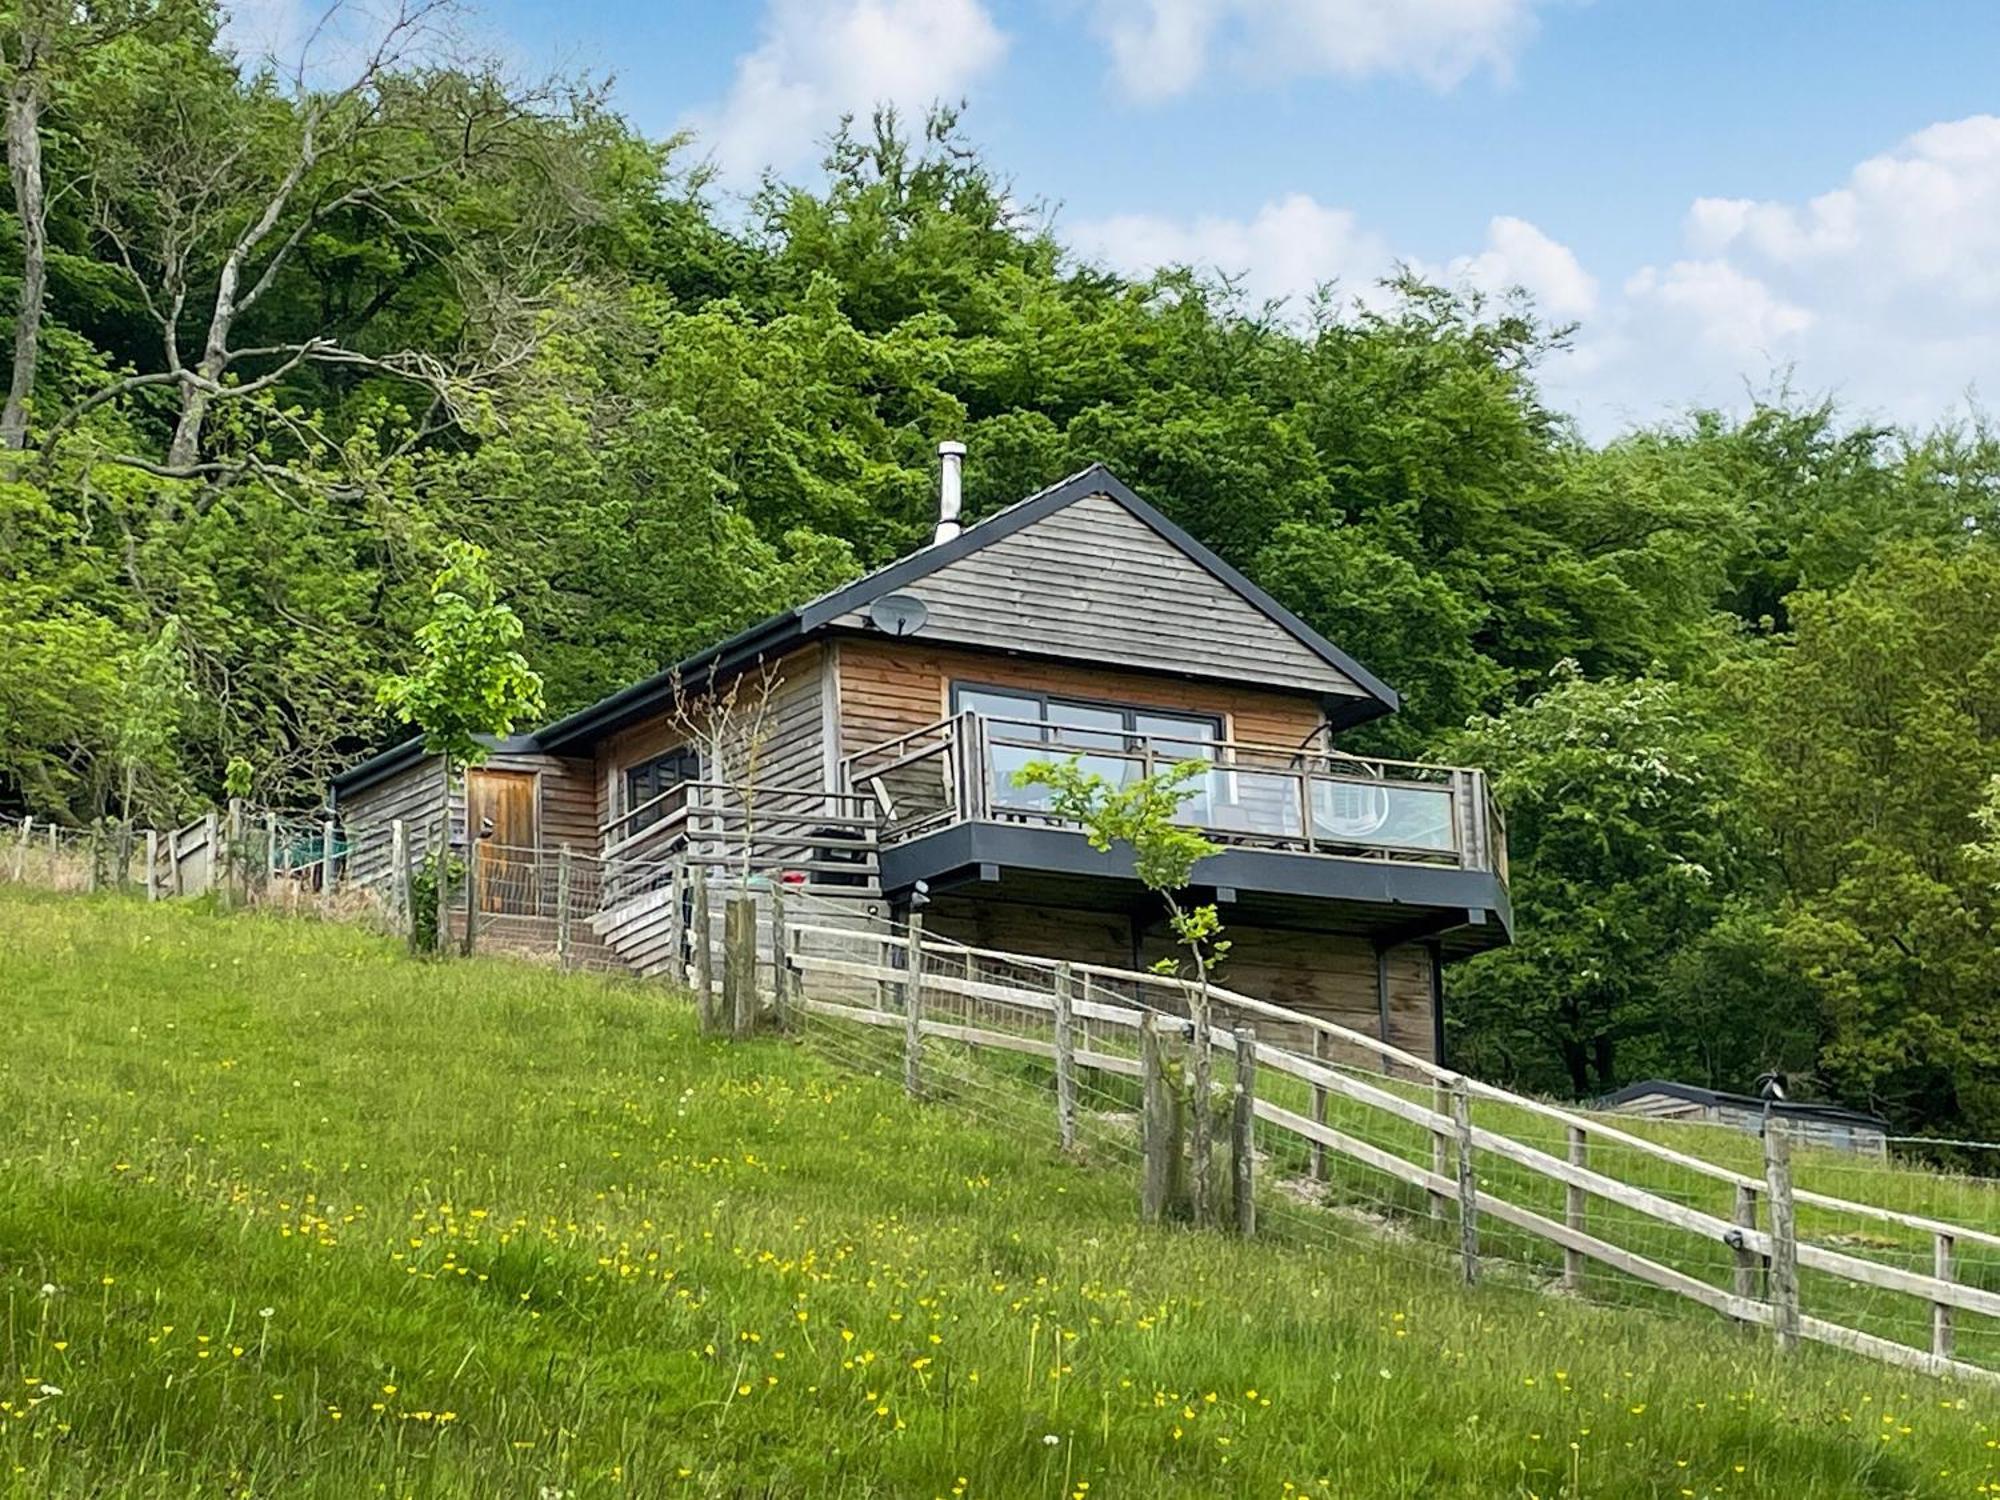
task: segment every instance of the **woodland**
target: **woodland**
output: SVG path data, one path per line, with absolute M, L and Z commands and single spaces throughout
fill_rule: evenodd
M 406 666 L 439 564 L 464 542 L 482 547 L 553 718 L 923 542 L 932 516 L 936 441 L 961 437 L 973 518 L 1098 460 L 1402 693 L 1402 713 L 1342 738 L 1348 750 L 1487 765 L 1509 817 L 1517 942 L 1451 975 L 1453 1059 L 1495 1081 L 1580 1097 L 1655 1073 L 1735 1088 L 1776 1067 L 1803 1093 L 1882 1110 L 1905 1132 L 2000 1140 L 2000 445 L 1976 409 L 1920 431 L 1880 427 L 1774 375 L 1760 397 L 1591 442 L 1540 394 L 1537 375 L 1573 335 L 1522 296 L 1486 297 L 1400 275 L 1378 288 L 1327 287 L 1309 308 L 1251 306 L 1226 277 L 1191 267 L 1128 280 L 1066 250 L 1058 211 L 990 167 L 960 111 L 829 122 L 820 171 L 733 194 L 710 179 L 699 140 L 642 137 L 590 79 L 526 79 L 481 52 L 450 12 L 418 3 L 337 34 L 290 68 L 235 54 L 205 0 L 9 1 L 0 12 L 8 192 L 0 233 L 0 314 L 11 328 L 0 433 L 0 813 L 164 824 L 217 798 L 234 764 L 269 805 L 311 806 L 330 772 L 402 735 L 377 691 Z

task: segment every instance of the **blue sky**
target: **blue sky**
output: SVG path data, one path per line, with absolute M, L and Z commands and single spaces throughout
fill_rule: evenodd
M 2000 386 L 2000 0 L 1260 0 L 745 0 L 738 4 L 491 2 L 478 17 L 523 62 L 614 73 L 618 106 L 649 134 L 694 127 L 736 184 L 764 165 L 809 175 L 820 138 L 841 109 L 966 96 L 968 128 L 1022 195 L 1058 206 L 1057 229 L 1085 255 L 1129 271 L 1182 258 L 1243 275 L 1254 295 L 1297 296 L 1328 276 L 1358 295 L 1397 259 L 1473 287 L 1528 286 L 1550 310 L 1580 323 L 1576 351 L 1547 370 L 1548 391 L 1596 436 L 1703 401 L 1734 405 L 1787 368 L 1797 388 L 1834 393 L 1857 414 L 1919 424 L 1965 409 L 1967 393 Z

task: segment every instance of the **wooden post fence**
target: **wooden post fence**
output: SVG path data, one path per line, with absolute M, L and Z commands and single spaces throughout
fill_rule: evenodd
M 770 929 L 770 961 L 773 975 L 772 986 L 774 1021 L 780 1032 L 788 1029 L 791 1019 L 791 989 L 789 928 L 782 882 L 774 877 L 772 884 L 772 899 Z
M 1308 1142 L 1308 1176 L 1314 1183 L 1323 1183 L 1328 1180 L 1328 1165 L 1327 1148 L 1322 1140 L 1315 1138 Z M 1323 1126 L 1327 1124 L 1328 1092 L 1322 1084 L 1314 1082 L 1310 1092 L 1310 1118 L 1315 1125 Z M 1316 1029 L 1311 1032 L 1311 1056 L 1315 1063 L 1325 1065 L 1327 1050 L 1324 1035 Z
M 740 891 L 731 895 L 725 907 L 724 936 L 723 1008 L 726 1013 L 730 1035 L 737 1039 L 747 1038 L 754 1031 L 757 1011 L 756 969 L 757 902 L 753 895 Z
M 159 848 L 159 830 L 148 828 L 145 838 L 146 899 L 150 902 L 157 901 L 160 896 L 160 885 L 157 864 Z
M 1438 1127 L 1431 1132 L 1431 1170 L 1437 1177 L 1449 1177 L 1453 1136 L 1448 1128 Z M 1432 1096 L 1432 1110 L 1436 1115 L 1448 1117 L 1452 1111 L 1452 1101 L 1444 1082 L 1433 1083 Z M 1441 1224 L 1447 1216 L 1448 1195 L 1435 1188 L 1428 1195 L 1428 1216 Z
M 571 845 L 565 841 L 559 845 L 557 863 L 555 901 L 556 945 L 558 970 L 566 972 L 572 967 L 571 908 L 572 867 L 573 856 Z
M 1736 1186 L 1733 1221 L 1744 1237 L 1744 1242 L 1735 1247 L 1732 1289 L 1739 1298 L 1754 1300 L 1759 1298 L 1758 1276 L 1762 1260 L 1750 1246 L 1746 1237 L 1757 1229 L 1757 1192 L 1753 1185 L 1743 1183 Z
M 220 848 L 222 839 L 220 815 L 216 810 L 211 809 L 204 813 L 202 836 L 206 864 L 205 889 L 210 892 L 216 891 L 221 883 L 222 859 Z
M 1053 1030 L 1055 1085 L 1059 1146 L 1065 1152 L 1074 1151 L 1077 1144 L 1078 1109 L 1078 1083 L 1076 1071 L 1072 992 L 1073 972 L 1070 963 L 1064 962 L 1055 967 L 1053 991 Z
M 473 827 L 468 813 L 465 893 L 461 942 L 461 956 L 470 957 L 475 953 L 477 920 L 480 905 L 482 866 L 482 841 Z
M 243 803 L 241 798 L 232 796 L 228 801 L 224 835 L 222 884 L 226 899 L 232 903 L 247 890 L 247 873 L 241 867 L 243 831 Z
M 715 999 L 708 874 L 705 864 L 695 864 L 692 875 L 693 884 L 691 934 L 693 951 L 695 994 L 699 1027 L 704 1034 L 714 1034 L 719 1029 Z
M 408 826 L 404 819 L 392 819 L 391 824 L 391 864 L 392 898 L 397 919 L 412 952 L 416 950 L 417 932 Z
M 264 888 L 267 900 L 274 894 L 280 872 L 279 828 L 275 811 L 266 810 L 263 821 L 265 837 Z M 408 908 L 406 899 L 402 907 L 406 923 Z M 407 895 L 407 890 L 405 886 L 402 891 Z
M 1800 1335 L 1800 1303 L 1798 1269 L 1798 1250 L 1789 1138 L 1783 1118 L 1767 1113 L 1763 1131 L 1766 1185 L 1771 1243 L 1769 1294 L 1773 1317 L 1773 1330 L 1780 1348 L 1787 1351 L 1796 1348 Z
M 1450 1086 L 1451 1110 L 1455 1130 L 1458 1216 L 1463 1280 L 1470 1286 L 1478 1281 L 1479 1259 L 1478 1203 L 1476 1168 L 1473 1152 L 1469 1090 L 1463 1077 L 1454 1080 Z
M 1140 1020 L 1142 1174 L 1140 1202 L 1142 1222 L 1155 1225 L 1166 1218 L 1172 1199 L 1180 1152 L 1178 1121 L 1157 1015 L 1149 1010 Z
M 1941 1358 L 1948 1359 L 1954 1358 L 1955 1342 L 1954 1315 L 1950 1305 L 1941 1301 L 1932 1303 L 1932 1353 Z M 1955 1235 L 1940 1231 L 1934 1238 L 1933 1276 L 1940 1282 L 1954 1283 Z
M 14 864 L 14 878 L 16 882 L 24 881 L 27 856 L 32 838 L 34 821 L 32 814 L 22 818 L 20 838 Z
M 906 924 L 905 977 L 902 986 L 904 1029 L 904 1085 L 907 1094 L 914 1099 L 922 1097 L 923 1053 L 922 1021 L 924 956 L 922 947 L 923 921 L 921 912 L 912 911 Z
M 1255 1085 L 1257 1062 L 1257 1049 L 1254 1035 L 1248 1027 L 1233 1027 L 1235 1065 L 1231 1127 L 1232 1192 L 1235 1230 L 1243 1237 L 1253 1237 L 1256 1231 L 1255 1180 Z
M 129 819 L 122 819 L 118 825 L 114 844 L 116 863 L 115 886 L 122 892 L 130 890 L 130 866 L 133 852 L 134 830 Z
M 332 818 L 322 820 L 321 879 L 321 903 L 324 908 L 331 908 L 336 881 L 336 823 Z
M 179 828 L 168 829 L 168 871 L 171 890 L 174 897 L 179 898 L 185 894 L 185 882 L 182 865 L 182 848 Z
M 101 818 L 92 820 L 87 847 L 88 870 L 87 877 L 87 889 L 92 892 L 99 890 L 103 855 L 103 822 Z
M 1587 1231 L 1587 1194 L 1585 1189 L 1573 1182 L 1565 1185 L 1565 1227 L 1580 1233 Z M 1563 1253 L 1562 1287 L 1572 1294 L 1581 1293 L 1583 1287 L 1584 1257 L 1581 1252 L 1566 1246 Z M 1567 1129 L 1567 1158 L 1570 1165 L 1587 1169 L 1589 1153 L 1588 1135 L 1582 1128 L 1572 1126 Z

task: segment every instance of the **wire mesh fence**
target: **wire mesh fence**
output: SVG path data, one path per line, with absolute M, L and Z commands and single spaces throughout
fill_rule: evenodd
M 1708 1159 L 1594 1117 L 1476 1083 L 1364 1035 L 1218 987 L 1205 992 L 1184 980 L 981 950 L 883 921 L 868 931 L 826 925 L 810 900 L 794 904 L 791 961 L 803 985 L 792 1024 L 835 1058 L 902 1081 L 914 1095 L 964 1103 L 986 1121 L 1107 1163 L 1144 1164 L 1160 1123 L 1148 1109 L 1144 1034 L 1164 1025 L 1175 1106 L 1172 1215 L 1307 1238 L 1355 1240 L 1592 1300 L 1657 1310 L 1703 1309 L 1780 1336 L 1826 1342 L 1906 1367 L 1987 1380 L 2000 1373 L 2000 1215 L 1989 1191 L 1967 1179 L 1802 1151 L 1794 1164 L 1782 1127 L 1730 1142 L 1738 1164 Z M 1247 1217 L 1239 1184 L 1255 1183 Z
M 778 1022 L 841 1065 L 896 1081 L 918 1097 L 954 1105 L 1033 1146 L 1136 1177 L 1155 1216 L 1243 1226 L 1303 1243 L 1351 1242 L 1610 1304 L 1701 1311 L 1930 1371 L 1987 1377 L 2000 1369 L 2000 1189 L 1980 1178 L 1801 1148 L 1720 1127 L 1657 1125 L 1583 1114 L 1464 1078 L 1375 1038 L 1220 985 L 969 946 L 888 919 L 871 889 L 843 896 L 792 884 L 781 871 L 509 845 L 485 838 L 444 845 L 445 832 L 239 804 L 174 829 L 62 828 L 28 819 L 0 836 L 0 878 L 67 891 L 116 888 L 367 921 L 393 932 L 417 932 L 427 902 L 434 941 L 452 949 L 535 957 L 569 968 L 654 978 L 693 989 L 705 1020 L 732 1031 Z

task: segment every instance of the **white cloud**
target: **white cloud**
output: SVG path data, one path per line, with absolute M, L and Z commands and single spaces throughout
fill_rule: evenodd
M 1582 321 L 1574 350 L 1551 359 L 1540 373 L 1545 395 L 1596 435 L 1670 416 L 1698 403 L 1737 408 L 1783 379 L 1802 392 L 1832 394 L 1857 417 L 1923 425 L 1948 415 L 2000 370 L 2000 118 L 1981 116 L 1932 126 L 1860 164 L 1827 191 L 1795 201 L 1703 197 L 1689 205 L 1680 243 L 1628 274 L 1601 282 L 1569 247 L 1534 224 L 1506 215 L 1488 221 L 1479 247 L 1435 262 L 1404 255 L 1411 267 L 1436 280 L 1492 293 L 1523 286 L 1552 321 Z M 1246 218 L 1206 217 L 1187 222 L 1136 214 L 1076 225 L 1070 239 L 1083 253 L 1127 272 L 1179 261 L 1238 274 L 1252 300 L 1289 296 L 1296 312 L 1317 283 L 1333 278 L 1352 296 L 1395 268 L 1398 246 L 1348 210 L 1297 193 L 1268 203 Z
M 1482 69 L 1505 78 L 1535 25 L 1535 10 L 1546 0 L 1095 0 L 1096 26 L 1110 48 L 1114 72 L 1127 92 L 1144 99 L 1167 98 L 1193 87 L 1218 52 L 1229 66 L 1255 76 L 1411 76 L 1439 89 L 1449 89 Z
M 1559 321 L 1585 318 L 1597 308 L 1598 286 L 1596 279 L 1585 271 L 1574 252 L 1525 220 L 1501 215 L 1489 221 L 1485 249 L 1475 254 L 1453 259 L 1440 279 L 1453 286 L 1462 284 L 1489 295 L 1502 295 L 1518 287 L 1532 295 L 1538 307 L 1549 317 Z
M 692 120 L 726 175 L 744 181 L 766 167 L 789 168 L 811 158 L 841 112 L 864 115 L 878 104 L 891 104 L 913 115 L 937 101 L 952 102 L 1003 59 L 1009 42 L 980 0 L 770 0 L 756 48 L 738 58 L 730 92 L 717 108 Z
M 1294 194 L 1266 203 L 1248 220 L 1208 215 L 1183 224 L 1161 216 L 1132 214 L 1075 224 L 1067 236 L 1072 247 L 1087 258 L 1129 275 L 1143 275 L 1161 266 L 1184 265 L 1237 278 L 1242 291 L 1254 305 L 1272 299 L 1305 299 L 1322 283 L 1337 280 L 1350 295 L 1366 295 L 1372 282 L 1390 268 L 1393 258 L 1385 240 L 1362 229 L 1351 211 L 1323 206 L 1307 194 Z

